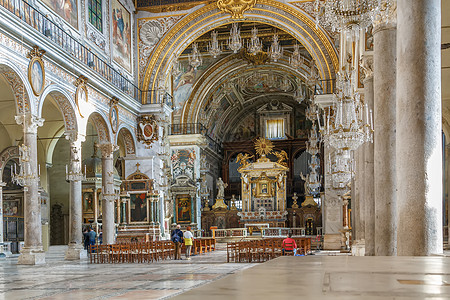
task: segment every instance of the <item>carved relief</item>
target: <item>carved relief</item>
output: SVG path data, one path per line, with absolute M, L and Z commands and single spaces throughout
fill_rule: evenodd
M 252 8 L 256 5 L 257 0 L 218 0 L 217 3 L 217 7 L 222 11 L 226 13 L 230 13 L 232 18 L 235 19 L 240 19 L 244 18 L 243 13 L 248 10 Z
M 110 143 L 104 143 L 102 144 L 98 144 L 98 146 L 101 152 L 103 158 L 104 157 L 112 157 L 114 151 L 116 151 L 119 149 L 117 145 L 114 145 Z
M 142 142 L 150 146 L 153 142 L 158 140 L 158 126 L 154 117 L 155 116 L 149 115 L 146 115 L 138 117 L 137 135 L 138 141 Z
M 68 99 L 63 95 L 59 93 L 54 93 L 56 94 L 52 95 L 54 99 L 57 103 L 62 113 L 64 118 L 65 128 L 67 130 L 76 130 L 76 116 Z
M 147 65 L 147 61 L 151 54 L 155 46 L 166 32 L 180 19 L 185 15 L 178 15 L 176 16 L 171 16 L 154 19 L 139 19 L 138 22 L 139 30 L 138 28 L 139 36 L 139 75 L 141 79 Z
M 19 113 L 30 112 L 30 101 L 27 93 L 25 89 L 22 81 L 18 75 L 8 67 L 4 67 L 3 71 L 2 73 L 4 77 L 8 82 L 13 91 L 15 98 L 16 103 Z
M 103 118 L 98 114 L 93 114 L 92 117 L 92 123 L 95 127 L 97 131 L 99 141 L 104 142 L 109 142 L 110 139 L 109 138 L 108 130 L 105 122 Z
M 360 66 L 362 71 L 362 80 L 369 80 L 373 78 L 373 56 L 371 55 L 364 55 L 361 60 L 360 62 Z
M 125 129 L 120 130 L 120 134 L 125 145 L 126 149 L 126 155 L 134 155 L 135 153 L 135 146 L 134 142 L 133 137 L 129 131 Z

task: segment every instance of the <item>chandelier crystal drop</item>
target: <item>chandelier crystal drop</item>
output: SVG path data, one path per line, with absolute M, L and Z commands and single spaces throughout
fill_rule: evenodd
M 294 47 L 294 51 L 289 58 L 289 64 L 293 67 L 297 69 L 300 69 L 305 61 L 303 57 L 300 53 L 300 46 L 299 44 L 295 44 Z
M 218 32 L 216 31 L 212 31 L 211 34 L 211 40 L 207 48 L 208 48 L 208 52 L 215 58 L 221 54 L 222 52 L 222 48 L 218 41 Z
M 262 44 L 258 36 L 258 30 L 256 27 L 252 27 L 254 28 L 251 31 L 251 37 L 250 42 L 247 43 L 247 48 L 248 52 L 253 54 L 254 55 L 255 55 L 262 50 Z
M 242 48 L 242 40 L 240 34 L 240 30 L 237 23 L 233 23 L 230 32 L 230 36 L 228 40 L 228 45 L 229 49 L 236 53 Z
M 202 65 L 202 56 L 198 49 L 198 45 L 197 43 L 193 43 L 192 46 L 192 52 L 189 56 L 188 54 L 189 62 L 189 64 L 195 69 Z
M 278 34 L 274 34 L 272 43 L 268 51 L 270 59 L 275 62 L 283 56 L 283 49 L 281 46 L 279 42 L 279 38 Z

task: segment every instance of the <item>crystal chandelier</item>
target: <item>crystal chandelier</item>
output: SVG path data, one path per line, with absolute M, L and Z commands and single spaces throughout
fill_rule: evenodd
M 17 172 L 16 164 L 14 167 L 14 173 L 11 167 L 11 176 L 14 183 L 24 187 L 24 191 L 28 191 L 28 188 L 37 178 L 35 173 L 34 175 L 31 169 L 30 154 L 29 146 L 23 145 L 19 145 L 19 152 L 20 153 L 19 160 L 19 172 Z
M 312 103 L 306 108 L 305 113 L 306 118 L 314 123 L 319 113 L 319 109 L 317 105 L 311 100 Z
M 304 90 L 303 85 L 301 82 L 297 81 L 297 87 L 296 91 L 295 91 L 293 96 L 294 100 L 298 102 L 299 104 L 303 102 L 305 100 L 306 96 L 306 94 Z
M 307 75 L 306 83 L 311 89 L 315 89 L 316 85 L 320 83 L 320 79 L 317 67 L 316 66 L 314 59 L 311 63 L 310 72 L 308 76 Z
M 211 34 L 211 39 L 212 39 L 209 43 L 208 48 L 208 52 L 215 58 L 222 53 L 222 48 L 218 41 L 218 32 L 216 31 L 212 31 Z
M 182 74 L 183 70 L 181 64 L 178 60 L 178 56 L 177 59 L 176 57 L 172 63 L 172 75 L 175 77 L 177 77 Z
M 189 64 L 195 69 L 197 69 L 202 63 L 202 58 L 201 54 L 198 50 L 198 45 L 197 43 L 193 43 L 192 46 L 192 52 L 189 56 L 188 54 L 189 62 Z
M 299 48 L 299 44 L 295 44 L 294 46 L 294 50 L 289 59 L 289 64 L 293 67 L 297 69 L 300 69 L 302 66 L 304 62 L 304 58 L 301 56 Z
M 330 167 L 328 174 L 332 176 L 333 188 L 337 190 L 341 190 L 346 189 L 348 185 L 353 177 L 354 173 L 353 169 L 353 160 L 351 156 L 351 151 L 347 149 L 348 150 L 344 150 L 340 149 L 335 151 L 333 157 L 331 157 L 331 154 L 329 155 Z M 345 193 L 345 191 L 342 192 Z
M 262 50 L 262 44 L 258 36 L 258 30 L 256 27 L 252 27 L 254 28 L 251 31 L 252 35 L 250 41 L 250 43 L 247 43 L 248 52 L 253 54 L 254 55 L 255 55 Z
M 305 192 L 315 197 L 320 193 L 321 183 L 321 177 L 318 171 L 320 167 L 320 161 L 317 155 L 320 151 L 319 147 L 320 143 L 320 138 L 318 133 L 317 128 L 314 122 L 310 131 L 308 141 L 306 144 L 306 151 L 311 154 L 311 158 L 308 163 L 309 170 L 310 170 L 309 174 L 305 177 L 301 172 L 300 176 L 305 182 Z
M 278 34 L 274 34 L 272 43 L 269 49 L 268 48 L 269 57 L 275 62 L 282 57 L 283 53 L 283 49 L 280 44 L 278 38 Z
M 354 38 L 355 41 L 358 36 L 361 29 L 365 29 L 371 25 L 374 15 L 377 9 L 379 0 L 326 0 L 324 6 L 324 23 L 331 26 L 332 30 L 342 32 L 342 31 L 350 33 L 350 37 Z M 320 0 L 316 0 L 316 5 L 317 7 Z
M 353 91 L 350 78 L 346 73 L 338 73 L 337 91 L 338 93 L 334 95 L 335 99 L 335 103 L 324 117 L 324 124 L 319 124 L 320 130 L 324 137 L 324 142 L 328 145 L 338 150 L 341 149 L 355 150 L 365 142 L 372 142 L 373 138 L 373 126 L 372 113 L 368 106 L 361 103 L 359 93 Z
M 228 45 L 229 49 L 236 53 L 242 48 L 242 40 L 240 34 L 240 30 L 237 23 L 233 23 L 230 32 L 230 36 L 228 40 Z

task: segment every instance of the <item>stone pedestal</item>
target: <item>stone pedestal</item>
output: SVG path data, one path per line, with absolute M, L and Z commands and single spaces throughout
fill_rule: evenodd
M 212 210 L 221 209 L 228 209 L 227 205 L 224 203 L 224 199 L 222 198 L 218 198 L 215 203 L 212 208 L 214 209 Z
M 374 149 L 375 193 L 375 225 L 376 229 L 375 236 L 375 255 L 390 256 L 396 254 L 396 185 L 396 83 L 396 64 L 397 60 L 396 47 L 396 13 L 393 11 L 390 19 L 381 19 L 380 22 L 376 23 L 373 31 L 374 41 Z
M 20 251 L 20 255 L 18 258 L 18 264 L 28 265 L 32 265 L 45 264 L 45 253 L 42 249 L 42 247 L 34 248 L 29 247 L 25 247 Z
M 87 251 L 83 249 L 83 246 L 78 244 L 69 244 L 69 246 L 65 254 L 65 259 L 68 260 L 79 260 L 85 258 L 87 258 Z
M 397 121 L 396 142 L 397 179 L 397 217 L 398 221 L 397 242 L 397 254 L 403 256 L 419 256 L 443 253 L 442 219 L 442 148 L 441 71 L 441 1 L 437 0 L 418 1 L 398 0 L 397 5 L 397 74 L 396 117 Z

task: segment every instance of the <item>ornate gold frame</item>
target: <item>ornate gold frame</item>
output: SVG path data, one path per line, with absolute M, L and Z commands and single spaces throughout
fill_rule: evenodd
M 41 95 L 44 89 L 45 85 L 45 71 L 44 64 L 41 58 L 42 57 L 36 56 L 30 60 L 28 67 L 28 80 L 30 84 L 34 94 L 37 96 Z M 42 72 L 42 85 L 39 91 L 35 89 L 38 87 L 34 87 L 31 78 L 32 67 L 34 63 L 36 63 L 37 62 L 40 64 Z
M 109 120 L 112 130 L 114 134 L 118 132 L 117 131 L 119 126 L 119 115 L 118 106 L 114 104 L 115 105 L 111 105 L 109 113 Z M 113 125 L 112 118 L 113 111 L 117 112 L 116 113 L 116 119 L 117 121 L 116 126 Z
M 85 92 L 86 98 L 86 104 L 88 101 L 88 94 L 87 87 L 83 84 L 82 84 L 77 87 L 75 95 L 75 100 L 78 110 L 79 113 L 82 118 L 84 118 L 84 117 L 81 112 L 80 107 L 80 94 L 83 90 Z

